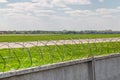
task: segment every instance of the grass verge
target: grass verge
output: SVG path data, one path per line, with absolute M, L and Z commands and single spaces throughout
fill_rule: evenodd
M 9 34 L 5 35 L 0 35 L 0 42 L 21 42 L 32 41 L 36 41 L 41 40 L 39 41 L 48 40 L 60 40 L 75 39 L 85 39 L 100 38 L 119 38 L 120 36 L 120 34 L 55 34 L 57 35 L 53 34 L 49 34 L 41 35 L 37 34 L 35 35 L 31 34 L 27 35 L 23 34 L 25 35 L 21 34 L 21 35 L 14 34 Z
M 101 55 L 107 55 L 113 53 L 119 53 L 120 49 L 120 42 L 106 42 L 104 43 L 88 43 L 84 44 L 64 45 L 45 46 L 34 47 L 28 48 L 23 48 L 7 49 L 1 49 L 0 52 L 0 72 L 14 70 L 26 68 L 35 66 L 39 66 L 47 64 L 50 64 L 60 62 L 67 61 L 71 60 L 84 58 L 96 56 Z

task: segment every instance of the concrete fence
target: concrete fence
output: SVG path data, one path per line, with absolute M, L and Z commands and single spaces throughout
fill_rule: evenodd
M 38 67 L 22 70 L 10 72 L 5 73 L 1 73 L 0 76 L 0 80 L 120 80 L 120 54 L 114 54 L 112 55 L 100 57 L 98 57 L 86 59 L 72 61 L 59 63 L 50 65 L 42 66 L 43 67 Z

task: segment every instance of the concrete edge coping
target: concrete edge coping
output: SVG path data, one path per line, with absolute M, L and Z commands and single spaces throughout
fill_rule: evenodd
M 120 53 L 114 53 L 112 54 L 100 56 L 95 56 L 93 59 L 96 61 L 106 59 L 113 58 L 120 57 Z
M 15 76 L 26 74 L 38 72 L 49 70 L 58 68 L 68 66 L 74 65 L 77 64 L 75 65 L 85 63 L 91 61 L 92 59 L 93 58 L 89 58 L 87 59 L 82 59 L 78 60 L 80 59 L 68 61 L 64 62 L 56 63 L 45 65 L 36 67 L 28 68 L 22 70 L 18 70 L 6 72 L 0 73 L 0 79 L 3 78 Z
M 0 73 L 0 79 L 10 77 L 21 75 L 26 74 L 38 72 L 49 70 L 58 68 L 67 66 L 71 66 L 77 64 L 75 65 L 80 64 L 93 61 L 94 59 L 96 61 L 106 59 L 118 57 L 120 57 L 120 54 L 109 54 L 111 55 L 101 56 L 92 57 L 85 59 L 87 58 L 82 59 L 78 59 L 64 62 L 57 63 L 45 65 L 36 67 L 29 68 L 21 70 L 17 70 L 13 71 Z

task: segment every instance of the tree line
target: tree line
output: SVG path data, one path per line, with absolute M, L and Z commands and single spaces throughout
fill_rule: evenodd
M 33 31 L 0 31 L 0 34 L 120 34 L 120 31 L 104 30 L 99 31 L 97 30 L 91 30 L 77 31 L 71 31 L 67 30 L 59 31 L 46 31 L 37 30 Z

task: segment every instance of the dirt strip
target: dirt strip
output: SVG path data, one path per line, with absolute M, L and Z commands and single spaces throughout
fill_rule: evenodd
M 42 46 L 57 45 L 72 44 L 78 44 L 93 43 L 108 42 L 119 42 L 120 40 L 120 38 L 99 38 L 95 39 L 75 39 L 71 40 L 73 39 L 69 40 L 60 40 L 46 41 L 40 41 L 26 42 L 1 42 L 0 45 L 0 49 L 9 48 L 23 48 L 27 47 Z

